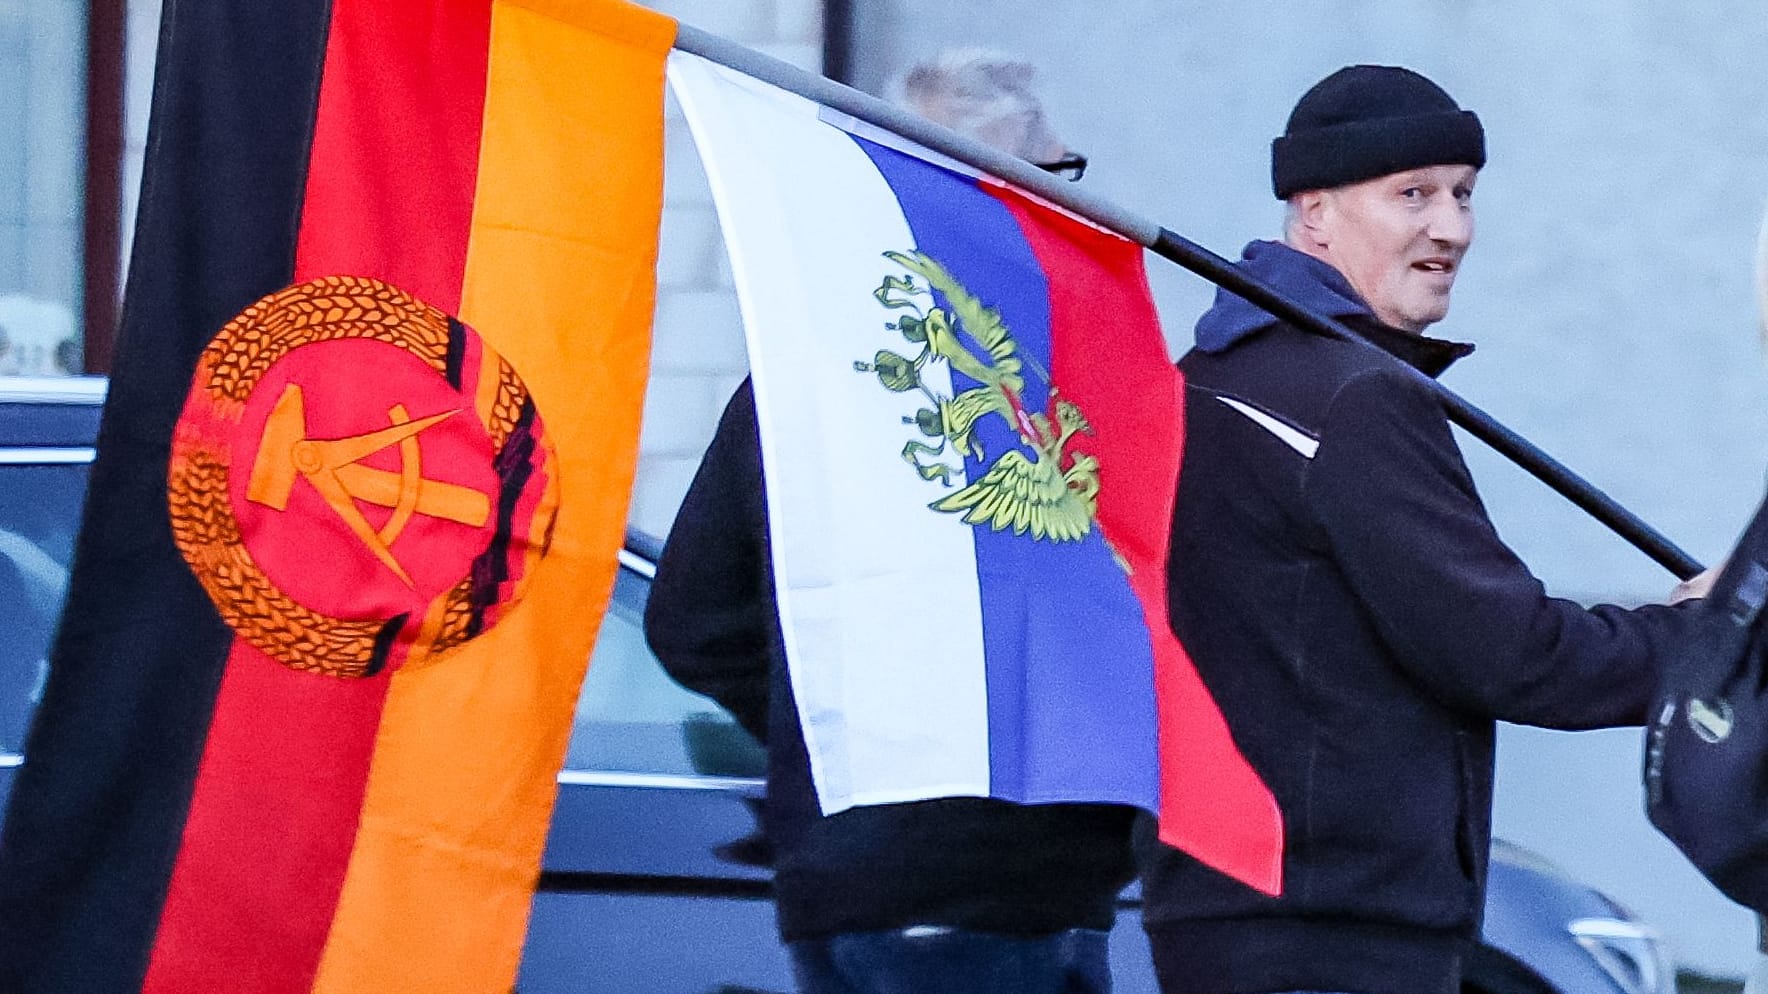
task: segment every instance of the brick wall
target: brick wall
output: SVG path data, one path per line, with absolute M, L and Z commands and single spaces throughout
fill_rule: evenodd
M 660 245 L 658 314 L 654 332 L 652 376 L 630 518 L 633 526 L 654 535 L 664 535 L 703 453 L 723 404 L 747 371 L 738 307 L 708 184 L 682 117 L 672 98 L 668 105 L 664 218 Z M 735 40 L 807 69 L 821 68 L 821 0 L 658 0 L 647 5 L 700 28 Z

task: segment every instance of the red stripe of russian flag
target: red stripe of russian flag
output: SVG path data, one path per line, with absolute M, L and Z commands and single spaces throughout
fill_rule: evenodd
M 1144 609 L 1153 644 L 1161 743 L 1161 839 L 1268 895 L 1281 894 L 1283 884 L 1284 822 L 1274 796 L 1234 743 L 1227 722 L 1171 628 L 1166 593 L 1170 527 L 1177 493 L 1184 434 L 1183 377 L 1169 361 L 1143 267 L 1141 246 L 1033 204 L 1021 192 L 994 184 L 983 185 L 1013 213 L 1048 279 L 1052 328 L 1091 329 L 1089 336 L 1053 335 L 1052 366 L 1065 394 L 1086 410 L 1098 433 L 1088 440 L 1109 476 L 1099 493 L 1099 522 L 1111 544 L 1132 564 L 1131 584 Z M 1078 350 L 1111 348 L 1114 361 L 1083 356 Z M 1111 402 L 1126 389 L 1138 390 L 1135 405 Z M 1135 307 L 1097 307 L 1104 300 L 1136 303 Z

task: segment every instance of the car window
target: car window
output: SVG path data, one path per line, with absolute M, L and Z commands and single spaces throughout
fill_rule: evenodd
M 88 468 L 79 464 L 43 465 L 0 463 L 0 752 L 18 753 L 47 672 L 47 655 L 64 597 Z
M 646 645 L 641 622 L 650 584 L 641 560 L 629 560 L 621 568 L 580 695 L 566 766 L 573 770 L 721 776 L 762 776 L 765 758 L 760 746 L 714 701 L 682 688 L 669 677 Z

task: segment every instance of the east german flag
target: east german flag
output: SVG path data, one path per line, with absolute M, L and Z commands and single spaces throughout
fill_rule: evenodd
M 0 990 L 11 992 L 506 992 L 511 990 L 576 695 L 613 577 L 632 474 L 649 344 L 661 186 L 663 64 L 674 22 L 615 0 L 165 0 L 146 169 L 121 339 L 53 669 L 0 838 Z

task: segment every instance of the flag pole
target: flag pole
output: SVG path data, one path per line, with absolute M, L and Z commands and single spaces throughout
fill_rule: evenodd
M 826 107 L 901 136 L 969 166 L 990 173 L 1120 235 L 1264 309 L 1280 319 L 1317 334 L 1378 348 L 1343 323 L 1308 310 L 1204 247 L 1010 155 L 963 136 L 907 110 L 684 23 L 679 29 L 675 47 L 794 93 Z M 1396 365 L 1433 391 L 1444 403 L 1449 419 L 1550 487 L 1682 580 L 1702 570 L 1700 563 L 1639 517 L 1529 441 L 1436 380 L 1395 359 Z

